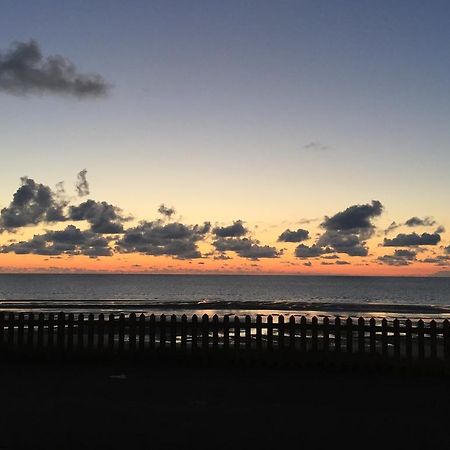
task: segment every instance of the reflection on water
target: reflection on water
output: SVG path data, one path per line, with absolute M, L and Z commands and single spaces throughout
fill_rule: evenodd
M 116 313 L 142 312 L 160 314 L 219 314 L 257 315 L 282 314 L 288 316 L 292 314 L 326 316 L 324 315 L 390 317 L 394 316 L 411 317 L 450 317 L 450 279 L 440 278 L 333 277 L 256 276 L 108 275 L 0 275 L 0 305 L 2 309 L 46 311 L 64 310 L 76 312 L 108 313 L 112 311 Z

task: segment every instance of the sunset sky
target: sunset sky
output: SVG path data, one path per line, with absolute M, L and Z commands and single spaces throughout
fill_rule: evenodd
M 432 275 L 450 267 L 450 25 L 450 2 L 437 0 L 269 1 L 12 1 L 4 1 L 0 14 L 0 272 L 33 272 L 98 271 L 167 273 L 261 273 L 369 275 Z

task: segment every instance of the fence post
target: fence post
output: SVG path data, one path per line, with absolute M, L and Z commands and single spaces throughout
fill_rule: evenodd
M 229 321 L 229 316 L 227 315 L 225 315 L 223 319 L 223 345 L 224 349 L 228 350 L 229 348 L 230 341 L 229 336 L 229 328 L 230 330 Z
M 38 320 L 37 339 L 37 346 L 40 351 L 42 351 L 44 347 L 44 313 L 40 312 L 38 316 Z
M 23 312 L 20 312 L 18 318 L 18 336 L 17 343 L 19 347 L 19 348 L 21 351 L 24 343 L 24 316 Z
M 176 350 L 177 340 L 177 318 L 175 314 L 172 314 L 171 318 L 170 327 L 170 347 L 173 352 Z
M 450 323 L 448 319 L 445 319 L 443 323 L 444 344 L 444 358 L 447 364 L 449 364 L 450 362 Z
M 436 360 L 437 356 L 437 338 L 436 327 L 436 323 L 433 319 L 430 323 L 430 349 L 431 355 L 430 355 L 432 360 Z
M 281 313 L 278 317 L 278 322 L 277 326 L 278 330 L 278 349 L 280 350 L 284 350 L 284 338 L 285 328 L 284 321 L 284 317 Z
M 335 352 L 340 353 L 341 351 L 341 321 L 340 317 L 336 317 L 335 320 L 334 334 L 335 338 L 334 343 L 334 348 Z
M 47 348 L 52 349 L 54 345 L 54 313 L 49 313 L 48 317 L 47 330 Z
M 311 322 L 311 351 L 315 354 L 318 350 L 318 318 L 315 316 L 313 316 Z
M 240 321 L 238 316 L 236 315 L 234 318 L 234 348 L 235 350 L 239 350 L 240 346 Z
M 256 318 L 256 349 L 259 351 L 261 351 L 262 345 L 262 319 L 261 315 L 258 314 Z
M 128 326 L 129 347 L 130 352 L 133 353 L 136 351 L 136 314 L 133 312 L 129 314 L 128 320 L 129 328 Z
M 78 351 L 83 351 L 84 347 L 84 317 L 83 313 L 78 314 L 77 333 L 77 347 Z
M 115 340 L 115 317 L 113 313 L 110 313 L 109 316 L 107 325 L 108 333 L 108 352 L 112 354 L 113 352 L 114 354 Z
M 165 314 L 161 314 L 159 324 L 159 348 L 160 350 L 164 350 L 166 346 L 166 318 Z
M 388 324 L 386 318 L 382 318 L 382 354 L 383 358 L 388 358 L 388 330 Z
M 329 321 L 328 317 L 324 317 L 323 320 L 323 351 L 326 353 L 330 352 L 329 351 Z
M 4 343 L 5 327 L 5 317 L 3 312 L 0 312 L 0 347 L 3 347 Z
M 91 353 L 93 352 L 94 344 L 94 316 L 91 312 L 88 316 L 87 331 L 87 344 L 88 352 Z
M 202 351 L 204 352 L 208 351 L 209 347 L 209 318 L 207 314 L 202 315 Z
M 181 348 L 182 352 L 186 352 L 187 346 L 187 317 L 184 313 L 181 318 Z
M 353 353 L 353 327 L 352 318 L 348 316 L 346 323 L 346 351 L 349 355 Z
M 149 320 L 149 351 L 154 351 L 156 347 L 156 319 L 154 314 L 151 314 Z
M 407 319 L 405 325 L 405 330 L 406 350 L 406 357 L 409 363 L 412 361 L 412 327 L 411 320 Z
M 213 318 L 212 319 L 212 340 L 213 350 L 216 351 L 218 350 L 219 330 L 219 320 L 217 314 L 214 314 Z
M 67 340 L 67 349 L 70 354 L 73 351 L 74 345 L 74 315 L 73 313 L 69 313 L 68 317 Z
M 57 344 L 58 352 L 61 356 L 64 352 L 64 341 L 66 333 L 65 326 L 65 316 L 64 312 L 59 312 L 57 318 Z
M 295 329 L 296 325 L 295 320 L 295 316 L 293 315 L 291 315 L 289 319 L 289 348 L 291 352 L 295 351 Z
M 33 348 L 34 340 L 34 314 L 30 312 L 29 314 L 28 312 L 27 323 L 27 345 L 30 350 L 34 349 Z M 0 342 L 1 340 L 1 335 L 0 337 Z M 1 329 L 1 324 L 0 327 Z
M 139 316 L 138 330 L 139 346 L 139 352 L 142 354 L 144 352 L 145 348 L 145 314 L 141 313 Z
M 300 321 L 300 350 L 302 353 L 306 353 L 307 349 L 307 321 L 305 316 L 301 316 Z
M 250 351 L 251 349 L 251 333 L 252 327 L 251 318 L 248 314 L 245 318 L 245 347 L 247 351 Z
M 120 315 L 119 313 L 118 326 L 118 347 L 119 353 L 123 353 L 125 345 L 125 317 L 123 313 L 121 313 Z
M 372 356 L 376 354 L 376 322 L 374 318 L 372 317 L 369 322 L 370 332 L 369 338 L 370 340 L 370 353 Z
M 198 345 L 198 318 L 196 314 L 195 313 L 192 317 L 191 324 L 191 342 L 192 352 L 196 352 Z
M 358 353 L 360 354 L 364 354 L 365 352 L 365 321 L 363 317 L 359 317 L 358 322 Z
M 394 359 L 399 360 L 401 355 L 400 352 L 400 333 L 399 320 L 395 319 L 393 322 L 394 343 Z
M 105 327 L 104 314 L 100 313 L 98 317 L 98 334 L 97 347 L 99 351 L 103 351 L 104 349 L 104 343 Z
M 270 314 L 267 318 L 267 348 L 268 350 L 272 350 L 273 346 L 273 316 L 271 315 Z
M 14 344 L 15 315 L 13 312 L 9 312 L 8 319 L 8 347 L 12 348 Z
M 418 340 L 418 357 L 419 361 L 423 361 L 425 357 L 424 333 L 424 323 L 422 319 L 421 318 L 418 322 L 417 326 Z

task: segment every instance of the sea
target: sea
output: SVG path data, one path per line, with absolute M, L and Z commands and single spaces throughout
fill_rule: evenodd
M 340 316 L 427 318 L 441 319 L 450 317 L 450 278 L 364 277 L 320 276 L 217 275 L 92 274 L 0 274 L 0 310 L 20 312 L 52 312 L 125 313 L 167 314 L 270 315 Z

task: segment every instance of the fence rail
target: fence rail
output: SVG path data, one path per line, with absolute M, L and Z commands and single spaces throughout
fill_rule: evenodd
M 300 359 L 308 356 L 324 359 L 340 356 L 368 357 L 383 360 L 411 362 L 436 361 L 450 365 L 450 321 L 437 322 L 412 321 L 339 318 L 311 318 L 291 316 L 287 319 L 283 316 L 254 317 L 193 315 L 192 317 L 171 315 L 119 315 L 69 314 L 62 312 L 57 314 L 11 313 L 0 312 L 0 353 L 47 353 L 65 355 L 78 354 L 126 354 L 149 355 L 153 353 L 202 354 L 217 354 L 221 352 L 258 355 L 276 354 L 293 359 Z

